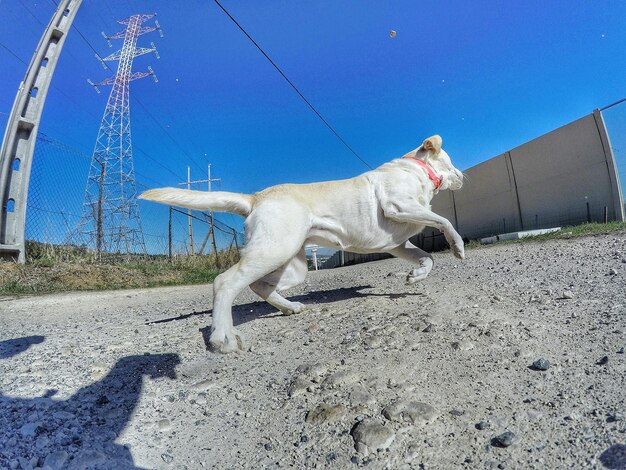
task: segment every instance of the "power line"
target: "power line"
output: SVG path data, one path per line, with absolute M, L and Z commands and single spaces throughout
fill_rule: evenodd
M 35 20 L 38 23 L 42 26 L 45 27 L 46 25 L 40 21 L 38 17 L 24 4 L 22 0 L 19 0 L 19 2 L 22 6 Z
M 235 24 L 265 57 L 271 64 L 275 68 L 294 90 L 325 125 L 343 144 L 353 154 L 363 163 L 372 170 L 372 166 L 361 157 L 357 153 L 339 134 L 326 120 L 292 82 L 261 47 L 241 25 L 237 21 L 220 3 L 218 0 L 214 0 L 215 2 L 223 11 Z
M 10 53 L 10 54 L 14 57 L 19 61 L 25 65 L 28 66 L 29 64 L 22 59 L 14 52 L 1 42 L 0 41 L 0 46 Z

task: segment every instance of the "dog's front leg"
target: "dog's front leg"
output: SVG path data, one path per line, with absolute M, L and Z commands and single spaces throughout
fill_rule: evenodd
M 388 252 L 397 257 L 418 265 L 419 267 L 411 269 L 406 278 L 407 284 L 412 284 L 426 278 L 432 269 L 434 264 L 432 255 L 414 245 L 409 240 L 404 244 Z
M 383 203 L 382 207 L 385 217 L 398 222 L 411 223 L 418 225 L 424 225 L 436 228 L 443 233 L 454 254 L 457 258 L 464 259 L 464 243 L 461 237 L 448 220 L 412 201 L 390 201 Z

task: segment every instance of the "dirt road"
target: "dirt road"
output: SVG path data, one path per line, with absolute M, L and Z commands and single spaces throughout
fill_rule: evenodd
M 250 352 L 224 356 L 207 352 L 211 287 L 201 286 L 60 295 L 0 301 L 0 468 L 271 468 L 275 467 L 388 468 L 626 468 L 626 233 L 548 242 L 495 246 L 468 251 L 466 262 L 438 253 L 431 276 L 417 285 L 403 285 L 409 264 L 396 259 L 310 274 L 306 284 L 288 293 L 311 308 L 298 316 L 282 316 L 248 292 L 240 296 L 234 311 L 235 321 L 252 348 Z

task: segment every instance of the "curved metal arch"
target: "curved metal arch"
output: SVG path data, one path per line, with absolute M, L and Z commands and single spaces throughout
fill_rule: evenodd
M 0 257 L 25 263 L 25 225 L 28 190 L 33 156 L 40 119 L 51 80 L 66 38 L 82 0 L 61 0 L 36 48 L 24 78 L 19 87 L 6 128 L 0 152 Z

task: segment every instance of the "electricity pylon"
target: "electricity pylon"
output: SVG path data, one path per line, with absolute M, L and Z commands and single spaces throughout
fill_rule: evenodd
M 162 37 L 159 24 L 155 20 L 155 26 L 148 27 L 141 25 L 156 14 L 130 16 L 117 22 L 126 26 L 125 30 L 110 36 L 103 35 L 111 47 L 110 39 L 124 39 L 122 49 L 104 58 L 97 57 L 103 62 L 119 61 L 116 75 L 97 83 L 88 80 L 98 93 L 100 85 L 113 85 L 111 90 L 98 133 L 85 192 L 82 215 L 78 230 L 87 246 L 95 248 L 98 258 L 103 252 L 116 253 L 145 253 L 146 251 L 137 201 L 132 152 L 130 117 L 129 86 L 131 81 L 150 76 L 158 81 L 151 67 L 145 72 L 132 72 L 132 62 L 135 57 L 152 52 L 159 58 L 154 42 L 150 48 L 136 47 L 138 36 L 158 30 Z

